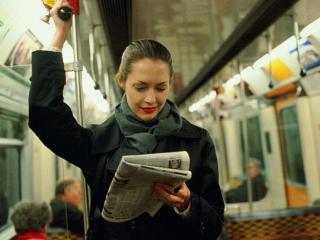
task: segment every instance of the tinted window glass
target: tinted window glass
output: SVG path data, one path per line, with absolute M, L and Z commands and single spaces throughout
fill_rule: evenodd
M 20 198 L 20 152 L 19 148 L 13 147 L 4 147 L 0 145 L 0 228 L 4 226 L 8 221 L 8 216 L 9 208 L 13 207 L 19 200 Z
M 281 129 L 284 142 L 284 151 L 286 166 L 287 173 L 290 180 L 291 181 L 296 183 L 305 185 L 306 184 L 304 168 L 302 154 L 299 129 L 296 109 L 295 105 L 284 108 L 280 112 L 280 117 Z
M 11 117 L 4 115 L 0 115 L 0 138 L 9 138 L 22 139 L 24 135 L 23 128 L 23 124 L 21 123 L 22 121 L 17 118 Z
M 231 203 L 245 202 L 249 201 L 248 180 L 248 175 L 251 181 L 251 185 L 252 201 L 258 201 L 262 199 L 266 196 L 267 191 L 267 187 L 265 179 L 264 162 L 262 146 L 260 128 L 259 118 L 256 116 L 239 122 L 240 146 L 241 154 L 238 155 L 241 161 L 243 176 L 240 176 L 241 179 L 236 186 L 233 186 L 230 190 L 226 192 L 226 202 Z M 248 152 L 249 161 L 248 163 L 249 171 L 247 174 L 247 167 L 244 155 L 245 145 L 244 143 L 245 137 L 243 133 L 243 121 L 246 121 L 248 148 L 247 152 Z

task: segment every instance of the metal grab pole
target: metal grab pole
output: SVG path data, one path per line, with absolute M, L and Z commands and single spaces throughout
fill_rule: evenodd
M 72 24 L 72 38 L 74 54 L 75 70 L 75 86 L 76 96 L 77 114 L 77 118 L 78 122 L 82 127 L 84 124 L 84 111 L 83 113 L 84 105 L 83 97 L 82 80 L 82 68 L 78 68 L 80 67 L 75 65 L 80 63 L 81 56 L 81 52 L 80 48 L 79 39 L 80 39 L 78 35 L 79 31 L 79 15 L 73 15 Z M 84 202 L 83 209 L 84 221 L 85 239 L 87 239 L 86 233 L 89 227 L 89 217 L 90 193 L 88 187 L 85 180 L 84 176 L 82 175 L 81 179 L 83 184 Z
M 248 135 L 248 129 L 247 124 L 248 118 L 247 114 L 242 115 L 244 116 L 241 120 L 242 124 L 241 125 L 241 130 L 242 128 L 244 146 L 243 147 L 243 153 L 246 167 L 247 183 L 247 193 L 249 206 L 249 210 L 251 213 L 253 209 L 252 196 L 252 180 L 249 173 L 249 154 Z M 242 77 L 241 77 L 240 86 L 240 91 L 241 103 L 244 108 L 245 106 L 245 101 L 246 97 L 245 92 L 245 83 Z M 241 68 L 239 63 L 238 61 L 239 72 L 240 76 L 241 76 Z

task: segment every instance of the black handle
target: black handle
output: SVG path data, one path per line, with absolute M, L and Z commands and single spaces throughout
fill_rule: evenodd
M 68 7 L 63 7 L 58 10 L 58 15 L 60 19 L 64 21 L 68 21 L 72 16 L 72 10 Z

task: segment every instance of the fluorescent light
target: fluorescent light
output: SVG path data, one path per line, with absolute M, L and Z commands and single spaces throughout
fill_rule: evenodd
M 253 68 L 257 69 L 263 67 L 265 65 L 270 62 L 270 55 L 268 54 L 266 54 L 260 58 L 253 64 Z
M 252 67 L 250 66 L 248 66 L 248 67 L 241 71 L 240 74 L 242 77 L 242 78 L 246 78 L 248 76 L 254 71 Z
M 225 83 L 224 82 L 223 87 L 228 88 L 228 87 L 232 87 L 240 83 L 241 79 L 241 76 L 238 74 L 234 76 Z
M 292 48 L 296 47 L 296 40 L 294 36 L 291 36 L 286 40 L 273 49 L 271 50 L 271 54 L 268 53 L 263 56 L 256 61 L 253 65 L 253 68 L 257 69 L 262 67 L 270 63 L 275 57 L 279 56 L 284 52 L 289 52 Z
M 188 109 L 189 112 L 193 112 L 200 109 L 201 108 L 206 104 L 213 100 L 216 96 L 216 92 L 215 91 L 211 91 L 210 93 L 202 98 L 197 102 L 191 105 Z
M 281 53 L 285 52 L 289 52 L 289 50 L 295 47 L 296 47 L 296 38 L 293 36 L 290 37 L 286 40 L 280 44 L 275 48 L 271 51 L 272 55 L 273 56 L 277 56 L 281 55 Z
M 318 30 L 319 32 L 320 28 L 320 18 L 317 19 L 313 22 L 308 25 L 305 28 L 304 27 L 300 33 L 300 36 L 304 38 L 305 38 L 314 32 Z

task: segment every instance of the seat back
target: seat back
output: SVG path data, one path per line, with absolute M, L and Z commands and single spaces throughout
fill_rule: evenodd
M 231 218 L 229 217 L 226 218 L 226 234 L 228 240 L 251 240 L 255 239 L 272 240 L 293 240 L 304 239 L 313 240 L 320 239 L 320 209 L 304 211 L 300 211 L 297 209 L 293 210 L 286 210 L 287 214 L 280 210 L 277 212 L 269 213 L 269 216 L 266 214 L 259 216 L 252 214 L 251 216 Z
M 84 240 L 84 236 L 77 234 L 65 231 L 66 232 L 48 232 L 47 235 L 47 240 Z

